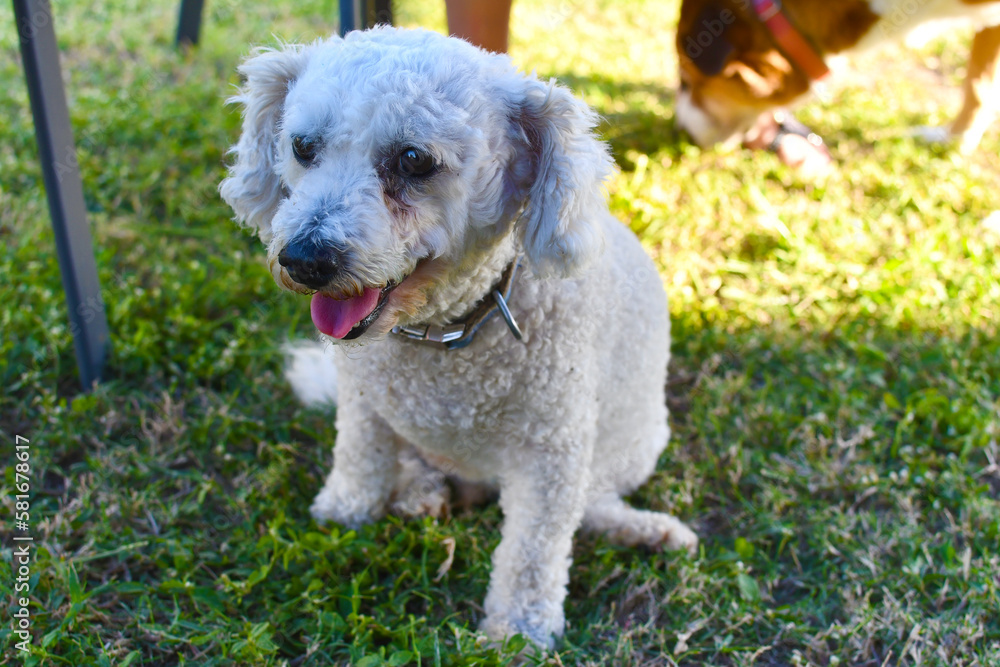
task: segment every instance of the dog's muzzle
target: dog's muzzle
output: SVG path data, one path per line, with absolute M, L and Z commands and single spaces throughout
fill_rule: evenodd
M 334 286 L 337 280 L 346 278 L 343 252 L 333 244 L 311 240 L 307 237 L 299 237 L 283 247 L 277 257 L 278 263 L 291 280 L 298 284 L 315 291 L 312 297 L 310 309 L 313 322 L 322 333 L 337 339 L 349 340 L 359 337 L 379 318 L 392 291 L 397 285 L 397 281 L 389 281 L 380 286 L 366 286 L 353 281 L 357 285 L 354 289 Z

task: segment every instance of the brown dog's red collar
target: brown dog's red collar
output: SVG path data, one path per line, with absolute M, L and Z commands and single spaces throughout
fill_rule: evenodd
M 829 69 L 821 56 L 809 42 L 791 22 L 782 10 L 780 0 L 753 0 L 753 6 L 758 18 L 771 34 L 778 47 L 792 63 L 812 80 L 816 81 L 821 79 L 829 73 Z

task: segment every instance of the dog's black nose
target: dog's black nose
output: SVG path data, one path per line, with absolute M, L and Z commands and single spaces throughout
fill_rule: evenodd
M 278 257 L 279 264 L 286 269 L 289 275 L 294 281 L 313 289 L 322 289 L 337 275 L 342 263 L 342 257 L 340 252 L 332 245 L 305 238 L 301 238 L 291 242 L 280 251 Z

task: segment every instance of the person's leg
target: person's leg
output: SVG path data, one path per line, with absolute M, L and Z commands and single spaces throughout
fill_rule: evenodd
M 489 51 L 505 53 L 508 48 L 509 23 L 512 0 L 446 0 L 447 19 L 450 34 L 465 39 L 473 44 Z

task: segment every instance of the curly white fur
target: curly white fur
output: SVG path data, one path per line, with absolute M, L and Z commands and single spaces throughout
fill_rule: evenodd
M 354 526 L 380 518 L 389 508 L 404 505 L 431 512 L 447 498 L 441 494 L 441 473 L 497 487 L 505 517 L 481 627 L 494 639 L 520 632 L 546 647 L 562 632 L 572 538 L 578 526 L 602 532 L 623 543 L 693 549 L 698 539 L 685 525 L 667 514 L 632 509 L 620 499 L 648 479 L 669 437 L 665 396 L 670 324 L 661 279 L 635 237 L 608 213 L 601 184 L 613 165 L 605 147 L 594 136 L 595 115 L 564 88 L 517 72 L 508 59 L 432 33 L 382 28 L 313 44 L 258 53 L 240 67 L 247 83 L 235 99 L 244 106 L 243 136 L 232 151 L 237 158 L 220 189 L 241 222 L 256 228 L 267 245 L 273 273 L 283 287 L 304 291 L 275 266 L 274 258 L 291 240 L 308 237 L 343 248 L 346 266 L 329 290 L 338 294 L 400 281 L 380 316 L 355 344 L 333 346 L 338 407 L 335 464 L 311 511 L 317 518 Z M 498 316 L 486 324 L 469 348 L 445 351 L 386 334 L 395 324 L 444 323 L 468 312 L 519 254 L 527 266 L 514 285 L 509 304 L 525 333 L 523 342 L 514 339 Z M 298 352 L 289 376 L 304 400 L 328 399 L 330 373 L 309 349 Z M 387 172 L 400 146 L 415 146 L 432 155 L 438 170 L 420 182 Z M 320 136 L 321 151 L 313 164 L 303 167 L 292 156 L 291 135 Z M 438 470 L 414 490 L 413 455 Z

